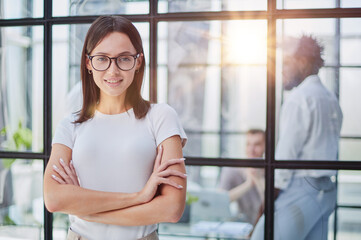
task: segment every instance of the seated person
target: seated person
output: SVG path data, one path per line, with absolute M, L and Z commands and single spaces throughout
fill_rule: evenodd
M 246 168 L 223 167 L 222 170 L 220 180 L 220 188 L 229 191 L 230 201 L 237 201 L 239 211 L 242 219 L 254 225 L 257 221 L 263 209 L 264 191 L 264 169 Z M 247 132 L 246 154 L 248 158 L 262 158 L 265 150 L 265 134 L 263 130 L 257 129 L 252 129 Z

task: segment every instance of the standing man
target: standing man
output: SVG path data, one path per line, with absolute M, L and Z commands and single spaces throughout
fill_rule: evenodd
M 264 189 L 264 169 L 248 168 L 244 168 L 224 167 L 222 170 L 220 180 L 220 188 L 228 191 L 229 195 L 230 201 L 235 201 L 237 202 L 239 214 L 241 219 L 254 225 L 256 222 L 259 216 L 260 209 L 263 209 Z M 259 129 L 251 129 L 247 131 L 246 140 L 246 152 L 247 158 L 263 158 L 265 150 L 265 134 L 263 130 Z
M 284 49 L 283 76 L 283 85 L 286 90 L 294 89 L 288 96 L 281 109 L 279 139 L 276 149 L 276 160 L 337 160 L 339 139 L 342 122 L 342 113 L 336 97 L 324 87 L 317 75 L 324 62 L 321 56 L 323 49 L 314 37 L 308 36 L 303 36 Z M 275 171 L 275 188 L 279 190 L 279 194 L 275 202 L 274 227 L 274 239 L 291 240 L 326 240 L 328 233 L 328 218 L 333 211 L 336 203 L 336 185 L 332 178 L 337 172 L 333 170 L 291 170 L 284 169 Z M 252 240 L 264 239 L 264 216 L 262 216 L 256 227 L 252 236 Z

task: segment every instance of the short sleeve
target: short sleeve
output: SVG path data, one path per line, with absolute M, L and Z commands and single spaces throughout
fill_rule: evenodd
M 53 139 L 52 144 L 53 144 L 57 143 L 62 144 L 70 148 L 71 149 L 73 149 L 75 136 L 74 138 L 75 126 L 76 125 L 72 122 L 76 119 L 75 118 L 73 114 L 72 114 L 62 119 L 64 120 L 61 120 L 56 129 Z
M 181 124 L 177 114 L 175 110 L 166 104 L 153 104 L 151 109 L 150 115 L 150 119 L 154 133 L 157 146 L 166 139 L 173 136 L 179 135 L 182 141 L 182 147 L 184 147 L 187 141 L 187 137 Z

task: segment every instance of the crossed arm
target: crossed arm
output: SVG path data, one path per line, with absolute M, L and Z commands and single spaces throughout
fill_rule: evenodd
M 182 159 L 182 151 L 181 140 L 179 136 L 173 136 L 161 143 L 163 150 L 158 148 L 158 153 L 153 173 L 145 186 L 140 192 L 132 193 L 117 193 L 94 191 L 77 186 L 71 178 L 69 173 L 65 178 L 58 173 L 62 172 L 65 173 L 72 168 L 70 162 L 72 151 L 67 147 L 60 144 L 54 144 L 48 166 L 46 168 L 44 178 L 44 198 L 47 209 L 52 212 L 61 212 L 79 216 L 85 220 L 109 224 L 126 225 L 130 226 L 152 224 L 162 222 L 177 222 L 181 216 L 184 209 L 185 201 L 186 184 L 184 163 Z M 52 175 L 59 179 L 63 180 L 64 184 L 59 183 Z M 61 157 L 64 161 L 61 167 L 58 162 Z M 56 165 L 60 171 L 53 170 L 53 165 Z M 159 195 L 155 195 L 158 190 Z

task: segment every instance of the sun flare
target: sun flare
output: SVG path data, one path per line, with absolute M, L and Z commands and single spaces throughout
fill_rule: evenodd
M 251 22 L 247 21 L 245 22 L 237 22 L 230 24 L 227 32 L 223 39 L 225 46 L 226 51 L 225 54 L 225 59 L 227 63 L 232 64 L 265 64 L 267 57 L 267 33 L 265 28 L 263 24 L 258 24 L 261 22 Z

